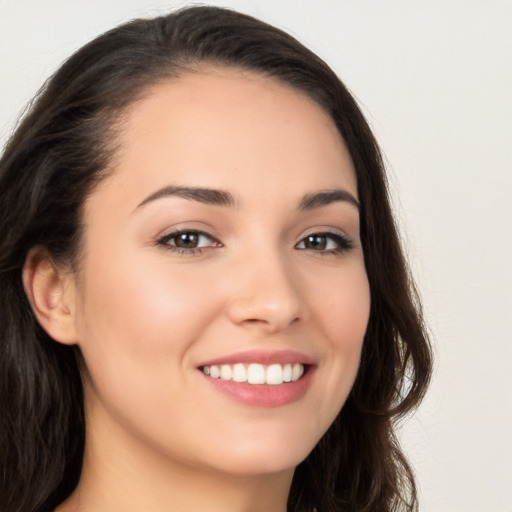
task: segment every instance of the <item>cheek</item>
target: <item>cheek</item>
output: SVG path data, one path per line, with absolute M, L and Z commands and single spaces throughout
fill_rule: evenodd
M 86 284 L 82 301 L 84 305 L 83 318 L 95 321 L 86 327 L 86 331 L 98 331 L 97 334 L 111 336 L 110 342 L 136 346 L 140 344 L 146 349 L 168 345 L 169 339 L 180 339 L 182 333 L 193 338 L 194 328 L 200 329 L 199 320 L 210 317 L 213 313 L 215 303 L 208 291 L 200 287 L 201 281 L 200 275 L 193 278 L 191 273 L 176 271 L 171 274 L 165 264 L 144 265 L 142 261 L 124 261 L 114 259 L 116 263 L 113 267 L 99 262 L 88 275 L 93 275 Z
M 164 384 L 167 389 L 171 378 L 180 372 L 186 361 L 187 351 L 216 315 L 219 301 L 215 296 L 215 289 L 203 289 L 201 275 L 192 276 L 190 272 L 182 271 L 170 273 L 168 264 L 164 261 L 147 265 L 143 258 L 130 261 L 119 258 L 90 262 L 90 268 L 81 299 L 82 307 L 79 332 L 80 344 L 89 372 L 100 386 L 102 380 L 107 380 L 106 387 L 131 386 L 134 393 L 144 393 L 153 381 L 156 388 Z M 142 383 L 140 391 L 135 384 L 136 380 Z M 157 375 L 161 375 L 162 383 L 158 380 Z
M 341 351 L 345 350 L 353 350 L 360 351 L 368 323 L 370 307 L 370 294 L 368 282 L 365 273 L 358 276 L 353 276 L 349 281 L 345 280 L 340 285 L 339 291 L 336 295 L 336 299 L 326 306 L 326 311 L 328 311 L 330 320 L 325 322 L 329 330 L 328 334 L 336 349 Z
M 215 318 L 220 301 L 214 288 L 204 289 L 204 275 L 181 270 L 170 273 L 167 261 L 153 261 L 149 266 L 144 258 L 131 261 L 118 258 L 110 258 L 117 263 L 111 266 L 104 260 L 91 263 L 81 299 L 80 332 L 80 346 L 85 362 L 86 388 L 90 410 L 106 410 L 111 417 L 137 435 L 157 444 L 166 440 L 171 443 L 168 425 L 173 424 L 178 432 L 186 436 L 187 430 L 181 432 L 175 418 L 176 410 L 181 410 L 187 418 L 194 418 L 194 403 L 189 396 L 194 384 L 189 362 L 191 348 Z M 202 422 L 187 422 L 188 430 L 195 428 Z M 102 413 L 94 412 L 95 417 Z
M 343 272 L 334 272 L 315 275 L 315 281 L 310 288 L 308 295 L 313 318 L 318 318 L 331 350 L 341 355 L 344 351 L 350 352 L 354 350 L 360 351 L 362 343 L 368 322 L 370 309 L 370 290 L 365 268 L 362 259 L 353 261 Z
M 315 305 L 315 316 L 320 319 L 319 324 L 326 342 L 325 347 L 324 360 L 327 367 L 325 387 L 319 402 L 319 407 L 328 419 L 328 423 L 332 422 L 341 409 L 354 383 L 359 367 L 361 351 L 369 317 L 370 307 L 370 290 L 364 266 L 356 265 L 348 272 L 340 274 L 338 278 L 332 276 L 328 283 L 328 292 L 311 296 L 311 303 Z

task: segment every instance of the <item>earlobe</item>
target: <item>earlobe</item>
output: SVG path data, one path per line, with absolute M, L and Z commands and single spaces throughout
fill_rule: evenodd
M 25 290 L 37 320 L 46 332 L 57 341 L 69 345 L 77 343 L 77 337 L 74 310 L 75 287 L 72 274 L 59 271 L 53 261 L 47 249 L 41 246 L 36 246 L 29 251 L 23 269 L 23 282 Z

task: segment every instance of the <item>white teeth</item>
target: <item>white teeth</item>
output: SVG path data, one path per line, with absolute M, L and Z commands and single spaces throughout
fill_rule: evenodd
M 210 367 L 210 376 L 213 378 L 219 378 L 220 376 L 220 369 L 218 366 L 214 365 L 213 365 L 211 366 Z
M 292 381 L 298 380 L 303 374 L 304 370 L 303 364 L 295 363 L 292 370 Z
M 283 383 L 283 367 L 279 364 L 273 364 L 267 368 L 266 379 L 266 383 L 272 385 L 278 385 Z
M 231 380 L 232 376 L 232 373 L 231 366 L 227 365 L 222 365 L 220 369 L 220 378 L 223 380 Z
M 213 378 L 242 383 L 247 382 L 250 384 L 257 384 L 278 385 L 300 379 L 304 373 L 304 365 L 299 363 L 292 364 L 288 363 L 284 365 L 278 364 L 274 364 L 267 366 L 260 364 L 254 363 L 247 365 L 240 363 L 232 365 L 227 364 L 206 366 L 202 367 L 203 373 Z
M 292 378 L 292 365 L 290 364 L 286 364 L 283 369 L 283 381 L 286 382 L 291 382 Z
M 265 384 L 265 368 L 260 364 L 250 364 L 248 368 L 247 377 L 248 375 L 248 382 L 251 384 Z
M 247 371 L 244 365 L 242 364 L 235 364 L 233 368 L 232 377 L 233 381 L 238 382 L 247 382 Z

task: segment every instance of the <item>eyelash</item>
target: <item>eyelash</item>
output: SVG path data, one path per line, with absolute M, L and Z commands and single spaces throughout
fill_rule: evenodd
M 201 231 L 190 229 L 183 229 L 166 234 L 157 240 L 157 245 L 162 246 L 167 250 L 183 255 L 193 255 L 202 253 L 204 248 L 215 247 L 220 247 L 223 245 L 209 234 Z M 188 248 L 170 244 L 169 242 L 178 238 L 178 237 L 183 235 L 196 236 L 200 239 L 202 238 L 206 238 L 210 240 L 209 246 L 199 247 Z
M 156 241 L 156 245 L 162 246 L 167 250 L 174 252 L 181 255 L 194 255 L 201 254 L 203 250 L 213 247 L 222 247 L 222 244 L 212 236 L 204 232 L 191 229 L 184 229 L 169 233 L 161 237 Z M 320 255 L 340 255 L 348 251 L 354 247 L 353 242 L 347 237 L 338 233 L 326 232 L 314 232 L 308 234 L 297 243 L 295 247 L 298 250 L 308 250 L 307 246 L 299 247 L 299 245 L 304 244 L 309 240 L 322 238 L 328 247 L 329 242 L 334 242 L 336 247 L 328 249 L 316 250 L 308 249 Z M 170 243 L 173 239 L 175 242 L 178 237 L 184 235 L 193 236 L 197 236 L 199 241 L 203 238 L 210 240 L 209 244 L 203 247 L 194 247 L 190 248 L 182 247 Z
M 334 242 L 336 246 L 329 249 L 325 248 L 319 251 L 313 250 L 312 251 L 321 255 L 340 255 L 348 251 L 354 247 L 353 242 L 347 237 L 339 233 L 327 232 L 314 232 L 306 235 L 295 247 L 299 250 L 308 250 L 307 247 L 297 247 L 301 244 L 304 244 L 309 238 L 310 242 L 314 238 L 318 239 L 320 238 L 325 239 L 325 243 Z

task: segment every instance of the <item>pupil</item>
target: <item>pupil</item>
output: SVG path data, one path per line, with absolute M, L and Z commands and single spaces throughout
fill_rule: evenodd
M 179 235 L 178 236 L 176 242 L 176 246 L 184 248 L 193 248 L 197 247 L 198 239 L 198 235 L 194 233 L 183 233 Z
M 308 236 L 307 240 L 307 244 L 309 248 L 319 250 L 324 250 L 326 247 L 326 238 L 323 236 L 315 235 L 311 235 L 313 236 Z

